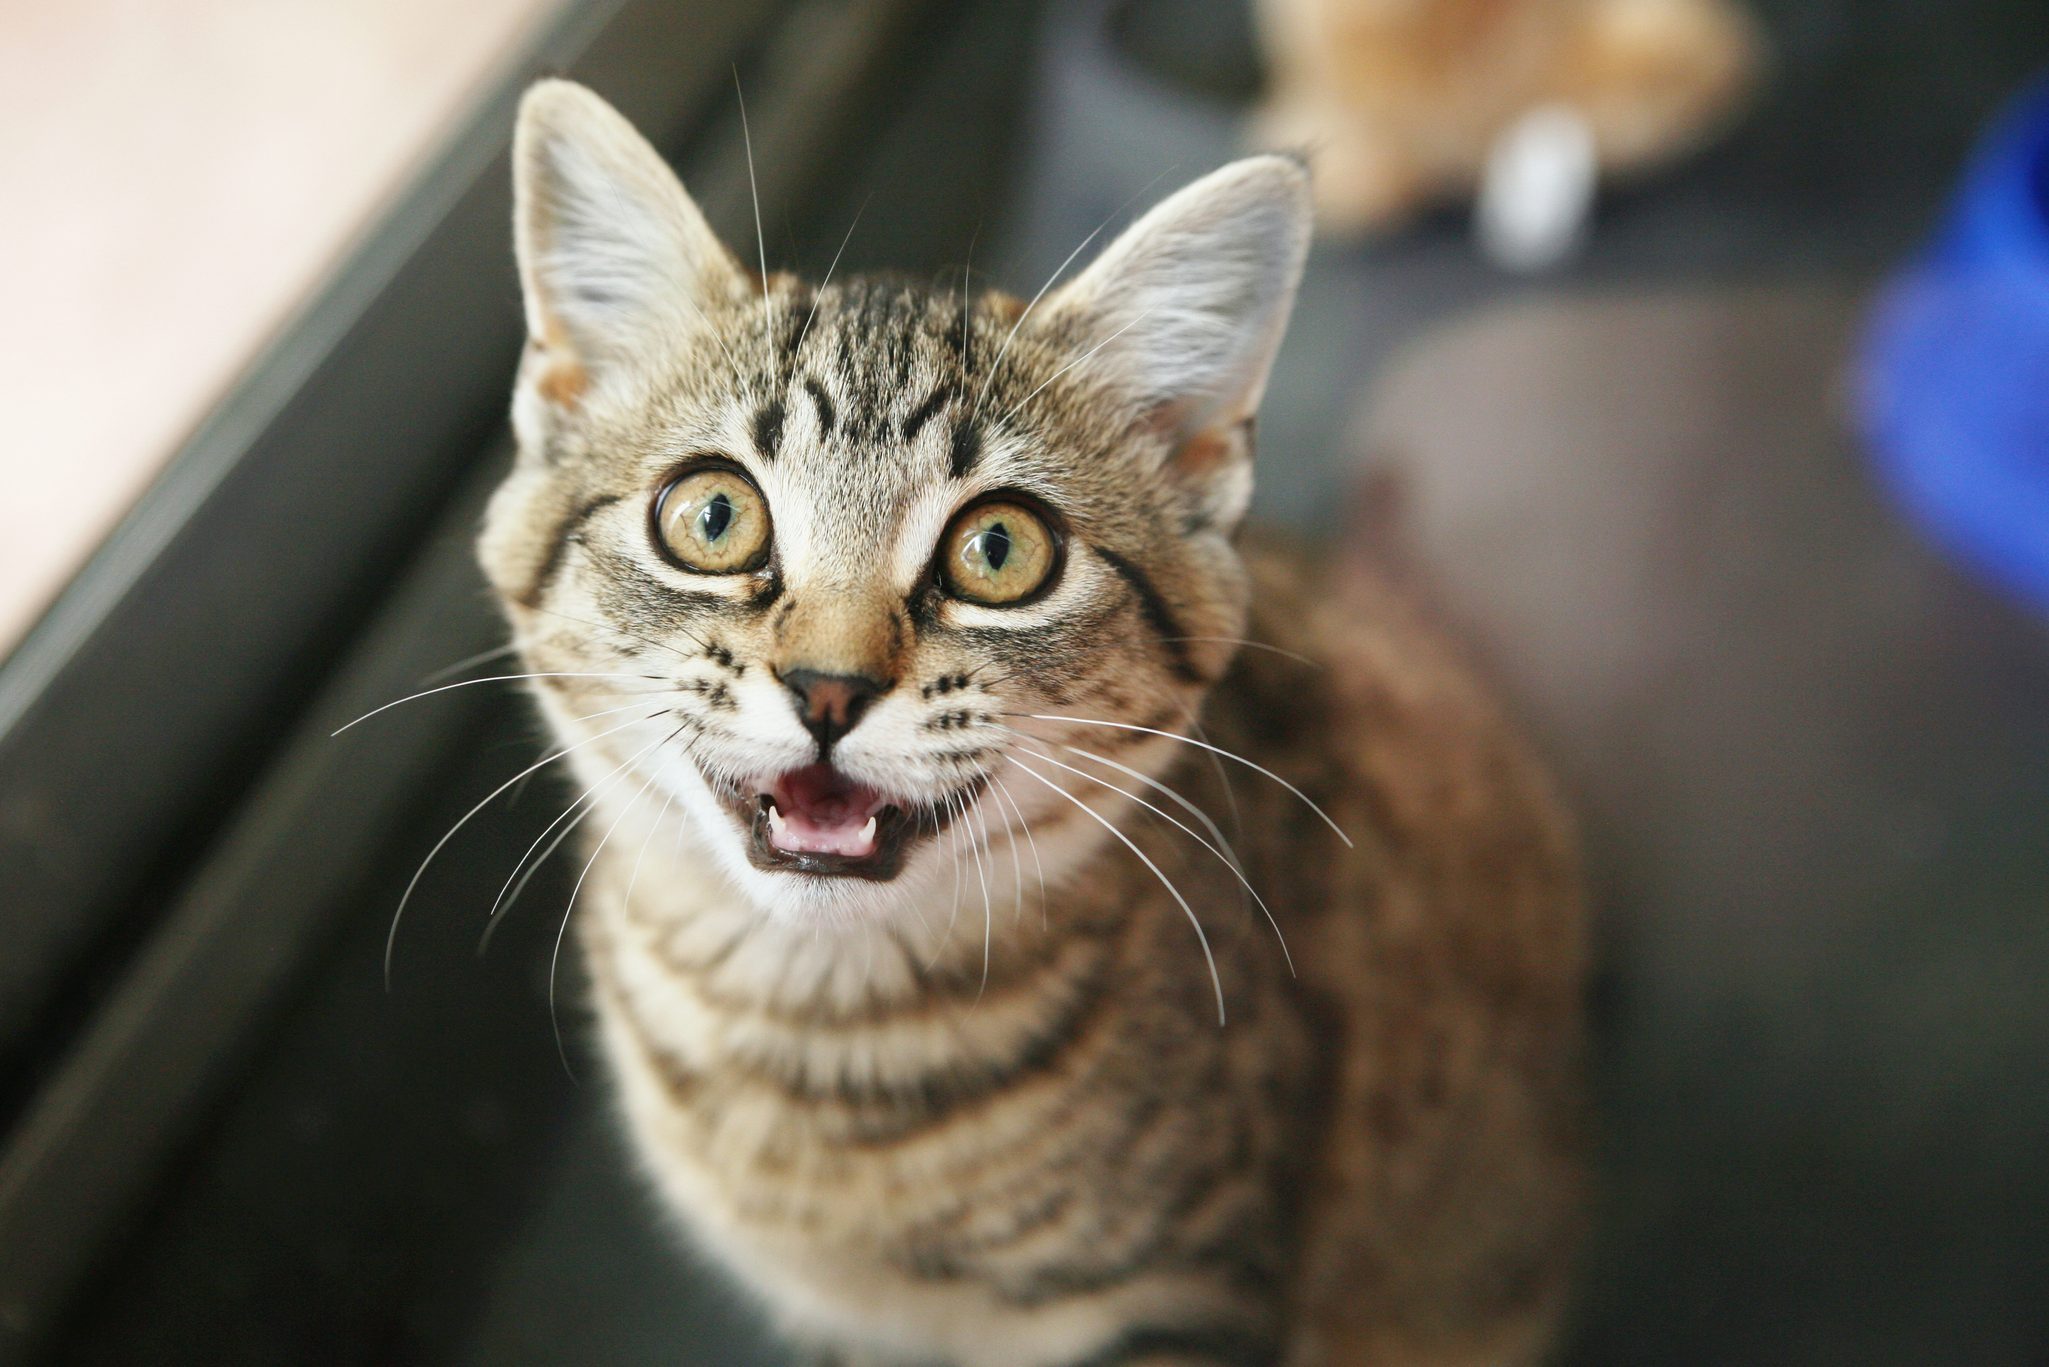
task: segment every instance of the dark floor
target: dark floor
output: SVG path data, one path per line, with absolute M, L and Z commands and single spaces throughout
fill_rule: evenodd
M 1874 499 L 1838 419 L 1860 292 L 1920 239 L 1976 125 L 2049 54 L 2049 9 L 2038 0 L 1772 0 L 1778 63 L 1769 97 L 1738 135 L 1678 175 L 1607 204 L 1587 258 L 1560 278 L 1511 282 L 1485 269 L 1450 216 L 1373 251 L 1318 251 L 1262 420 L 1262 516 L 1328 531 L 1339 491 L 1368 456 L 1400 471 L 1417 553 L 1581 795 L 1604 899 L 1603 1063 L 1608 1187 L 1575 1363 L 2035 1363 L 2049 1357 L 2049 934 L 2049 651 L 2041 625 L 1994 601 L 1918 547 Z M 539 885 L 487 960 L 472 958 L 473 910 L 561 797 L 540 784 L 437 866 L 402 945 L 394 994 L 378 983 L 385 917 L 411 865 L 397 859 L 163 1203 L 89 1301 L 61 1357 L 80 1362 L 737 1363 L 760 1360 L 747 1310 L 713 1278 L 688 1272 L 606 1122 L 603 1087 L 571 1084 L 556 1061 L 544 977 L 565 885 Z M 1072 23 L 1054 26 L 1012 214 L 983 223 L 974 260 L 1026 291 L 1124 200 L 1161 175 L 1155 195 L 1230 155 L 1232 124 L 1201 98 L 1122 90 L 1077 54 Z M 532 751 L 530 729 L 510 707 L 421 814 L 415 851 Z M 1157 60 L 1231 88 L 1245 68 L 1229 22 L 1202 24 L 1194 0 L 1162 1 Z M 563 986 L 571 1058 L 583 1054 L 573 982 Z

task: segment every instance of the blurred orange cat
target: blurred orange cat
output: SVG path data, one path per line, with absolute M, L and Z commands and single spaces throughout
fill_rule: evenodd
M 1268 103 L 1259 116 L 1256 135 L 1264 145 L 1305 150 L 1312 158 L 1318 225 L 1329 233 L 1354 234 L 1386 229 L 1431 204 L 1471 193 L 1497 137 L 1522 115 L 1539 107 L 1565 105 L 1586 121 L 1603 174 L 1653 167 L 1699 145 L 1722 126 L 1756 81 L 1763 47 L 1748 16 L 1726 0 L 1260 0 L 1259 13 L 1271 76 Z

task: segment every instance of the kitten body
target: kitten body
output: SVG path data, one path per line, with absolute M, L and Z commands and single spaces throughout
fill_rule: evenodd
M 514 407 L 522 454 L 492 507 L 481 547 L 548 715 L 590 791 L 593 860 L 578 911 L 605 1048 L 646 1170 L 694 1239 L 755 1292 L 792 1336 L 847 1361 L 1045 1366 L 1108 1363 L 1495 1363 L 1533 1360 L 1557 1318 L 1578 1223 L 1577 1102 L 1582 920 L 1571 838 L 1539 770 L 1450 652 L 1367 573 L 1235 542 L 1250 483 L 1250 426 L 1307 239 L 1303 175 L 1273 157 L 1233 165 L 1159 206 L 1078 278 L 1034 303 L 870 277 L 820 288 L 740 270 L 652 151 L 588 91 L 551 81 L 527 98 L 518 141 L 521 258 L 532 338 Z M 669 534 L 668 499 L 706 477 L 737 499 L 690 533 L 764 537 L 742 569 L 707 573 Z M 962 590 L 947 550 L 1024 547 L 1034 526 L 1053 548 L 1024 592 Z M 995 542 L 955 534 L 978 510 L 999 509 Z

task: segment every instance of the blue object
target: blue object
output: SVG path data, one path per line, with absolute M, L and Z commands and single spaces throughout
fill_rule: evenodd
M 2028 88 L 1988 129 L 1951 204 L 1946 225 L 1919 262 L 1886 287 L 1877 304 L 1864 343 L 1859 415 L 1881 477 L 1912 518 L 1949 552 L 2043 612 L 2049 613 L 2049 77 Z

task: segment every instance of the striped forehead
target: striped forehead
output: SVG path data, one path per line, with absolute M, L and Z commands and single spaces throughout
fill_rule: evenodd
M 972 303 L 894 281 L 858 280 L 814 294 L 791 292 L 785 307 L 809 309 L 772 382 L 773 393 L 757 405 L 752 424 L 756 447 L 766 460 L 783 457 L 792 435 L 806 432 L 815 440 L 798 444 L 797 455 L 838 453 L 857 458 L 899 456 L 907 449 L 928 450 L 924 437 L 937 433 L 946 439 L 948 464 L 957 475 L 973 464 L 978 427 L 967 419 L 970 364 L 979 359 Z
M 918 526 L 961 490 L 1000 481 L 1010 444 L 993 430 L 992 413 L 977 411 L 979 383 L 969 378 L 987 343 L 987 315 L 963 314 L 972 303 L 895 281 L 856 280 L 815 295 L 816 314 L 797 321 L 797 340 L 783 353 L 781 371 L 762 385 L 745 416 L 752 462 L 779 520 L 786 552 L 801 562 L 834 562 L 842 571 L 875 570 L 893 542 L 905 532 L 935 532 Z M 791 292 L 783 303 L 794 310 L 813 307 L 809 292 Z

